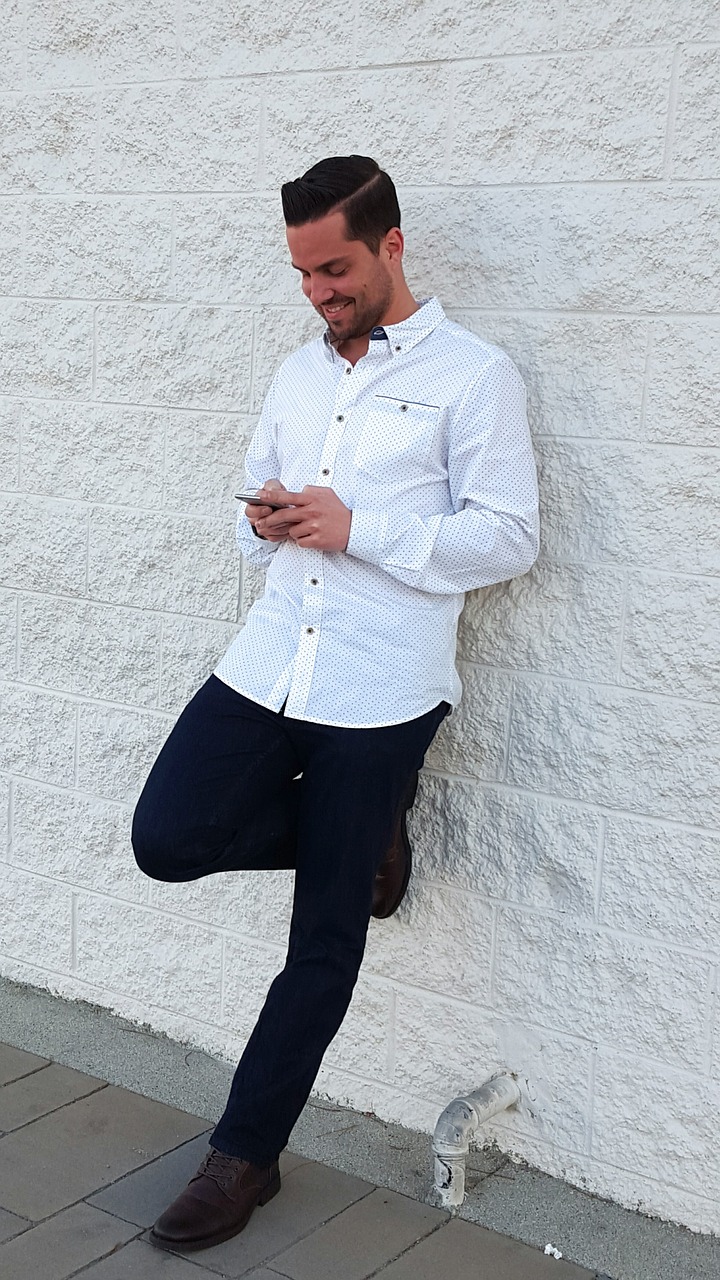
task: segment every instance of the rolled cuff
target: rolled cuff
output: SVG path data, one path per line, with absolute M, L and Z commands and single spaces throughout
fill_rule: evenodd
M 375 564 L 381 563 L 386 542 L 388 526 L 388 513 L 357 509 L 352 511 L 350 533 L 346 549 L 347 554 Z

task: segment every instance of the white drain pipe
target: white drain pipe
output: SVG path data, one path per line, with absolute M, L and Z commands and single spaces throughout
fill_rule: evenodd
M 434 1155 L 435 1189 L 444 1208 L 458 1208 L 463 1202 L 465 1191 L 465 1165 L 470 1140 L 480 1126 L 499 1112 L 517 1104 L 521 1097 L 521 1092 L 515 1080 L 509 1074 L 500 1074 L 467 1095 L 456 1098 L 445 1108 L 436 1125 L 432 1143 Z

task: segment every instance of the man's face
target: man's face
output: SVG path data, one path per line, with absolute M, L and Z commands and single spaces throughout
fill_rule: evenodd
M 346 239 L 346 221 L 343 212 L 333 212 L 318 220 L 295 227 L 286 227 L 286 233 L 293 266 L 302 274 L 302 291 L 326 322 L 333 340 L 341 341 L 364 336 L 376 325 L 381 323 L 392 302 L 394 294 L 394 279 L 387 254 L 375 255 L 364 242 Z

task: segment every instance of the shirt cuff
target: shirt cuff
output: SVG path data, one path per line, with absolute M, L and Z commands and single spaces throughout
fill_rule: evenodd
M 387 536 L 388 522 L 388 513 L 357 509 L 352 511 L 350 533 L 346 549 L 347 554 L 377 564 L 381 563 Z

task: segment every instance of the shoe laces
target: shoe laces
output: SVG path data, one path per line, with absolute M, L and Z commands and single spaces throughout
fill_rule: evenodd
M 223 1190 L 227 1190 L 232 1184 L 238 1165 L 245 1163 L 212 1148 L 194 1178 L 206 1177 L 212 1180 Z

